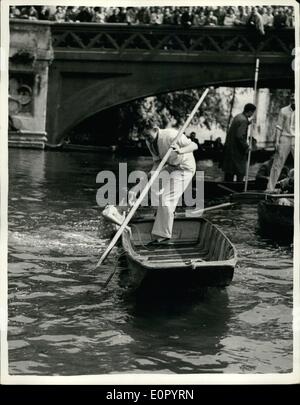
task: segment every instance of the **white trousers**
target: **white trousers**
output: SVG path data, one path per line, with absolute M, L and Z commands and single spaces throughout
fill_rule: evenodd
M 276 184 L 278 180 L 283 167 L 290 152 L 291 152 L 294 158 L 295 138 L 293 137 L 282 135 L 280 138 L 278 150 L 275 153 L 273 164 L 271 170 L 267 188 L 268 191 L 274 191 Z
M 180 198 L 193 178 L 194 173 L 190 171 L 167 166 L 167 169 L 161 172 L 160 176 L 163 180 L 161 185 L 157 179 L 154 183 L 151 190 L 151 205 L 155 205 L 158 206 L 156 216 L 153 227 L 152 232 L 153 235 L 166 238 L 171 238 L 172 234 L 174 219 L 174 213 Z

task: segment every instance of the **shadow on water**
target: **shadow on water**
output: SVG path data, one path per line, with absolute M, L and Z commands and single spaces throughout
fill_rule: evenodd
M 200 312 L 206 313 L 205 317 L 210 311 L 214 318 L 218 318 L 218 314 L 224 319 L 225 314 L 227 318 L 228 295 L 226 289 L 210 288 L 201 288 L 190 291 L 185 290 L 183 291 L 165 291 L 158 294 L 154 291 L 145 289 L 139 290 L 123 296 L 124 301 L 131 304 L 132 314 L 136 317 L 146 317 L 177 316 L 181 316 L 187 313 L 193 308 L 197 307 Z
M 267 230 L 263 228 L 258 224 L 255 230 L 255 234 L 257 238 L 258 242 L 266 243 L 267 244 L 274 248 L 281 247 L 286 247 L 288 248 L 293 246 L 293 234 L 292 232 L 280 233 L 273 231 Z
M 173 294 L 169 292 L 164 295 L 156 295 L 153 291 L 146 294 L 145 291 L 129 295 L 123 295 L 122 299 L 130 317 L 128 327 L 134 331 L 136 350 L 136 355 L 153 363 L 150 369 L 154 372 L 189 373 L 219 373 L 224 371 L 228 365 L 227 360 L 222 360 L 218 357 L 223 347 L 221 340 L 228 332 L 231 314 L 228 296 L 227 289 L 209 288 L 190 295 L 182 290 L 182 294 Z M 147 369 L 144 364 L 143 369 Z

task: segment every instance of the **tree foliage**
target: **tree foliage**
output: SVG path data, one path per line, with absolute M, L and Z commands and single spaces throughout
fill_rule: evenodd
M 130 135 L 134 138 L 139 138 L 142 133 L 145 122 L 151 117 L 160 127 L 164 128 L 168 126 L 181 127 L 185 121 L 205 89 L 193 89 L 189 90 L 177 91 L 135 101 L 127 104 L 119 108 L 118 113 L 118 120 L 120 124 L 120 133 L 124 136 Z M 212 87 L 206 97 L 195 116 L 195 119 L 201 119 L 207 127 L 218 126 L 223 129 L 226 129 L 230 102 L 230 98 L 226 98 L 225 102 L 219 90 Z

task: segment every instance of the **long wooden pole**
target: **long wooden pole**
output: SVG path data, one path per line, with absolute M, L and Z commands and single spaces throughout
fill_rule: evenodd
M 247 164 L 246 169 L 245 187 L 244 189 L 245 193 L 247 191 L 250 163 L 251 155 L 252 141 L 254 129 L 256 125 L 256 119 L 254 118 L 252 122 L 250 130 L 249 147 Z M 259 68 L 259 63 L 260 61 L 258 57 L 256 60 L 255 74 L 254 83 L 254 90 L 253 101 L 257 108 L 257 87 Z
M 179 140 L 181 136 L 186 129 L 190 123 L 193 117 L 202 103 L 207 94 L 210 89 L 206 89 L 195 106 L 185 123 L 178 133 L 172 144 L 161 161 L 155 172 L 152 175 L 149 181 L 141 193 L 139 197 L 129 212 L 127 216 L 124 220 L 122 224 L 113 238 L 105 251 L 102 255 L 97 264 L 96 269 L 101 265 L 117 242 L 129 222 L 133 216 L 138 207 L 141 203 L 151 187 L 157 177 L 167 161 L 173 149 L 172 148 Z

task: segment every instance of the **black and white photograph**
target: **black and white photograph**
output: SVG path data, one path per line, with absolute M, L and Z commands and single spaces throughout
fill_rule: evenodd
M 0 124 L 1 222 L 1 384 L 90 384 L 119 386 L 123 384 L 294 384 L 300 382 L 299 307 L 300 303 L 299 246 L 299 4 L 295 1 L 176 1 L 71 1 L 1 0 L 1 117 Z M 190 390 L 154 391 L 148 399 L 193 399 Z M 137 402 L 140 392 L 126 398 L 115 388 L 106 399 L 127 399 Z

